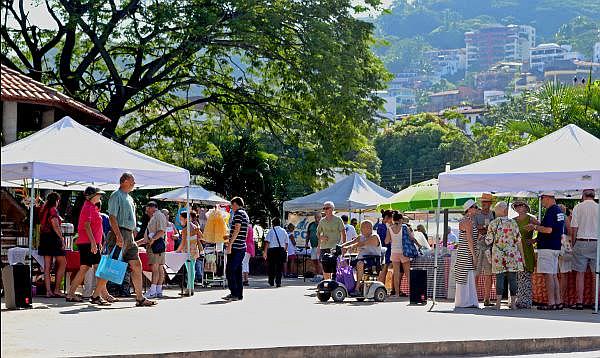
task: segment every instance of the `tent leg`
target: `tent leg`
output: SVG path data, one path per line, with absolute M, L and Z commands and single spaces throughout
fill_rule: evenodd
M 599 288 L 600 282 L 599 284 L 600 278 L 600 245 L 598 245 L 598 241 L 596 241 L 597 245 L 596 250 L 596 256 L 595 279 L 595 302 L 594 313 L 598 315 L 599 301 L 599 292 L 600 286 Z M 598 225 L 598 236 L 596 237 L 600 238 L 600 225 Z M 600 223 L 600 210 L 598 210 L 599 220 Z M 600 187 L 596 192 L 596 193 L 600 193 Z
M 188 257 L 188 263 L 189 261 L 188 270 L 188 276 L 187 289 L 189 290 L 190 296 L 193 292 L 194 288 L 194 278 L 195 268 L 193 265 L 193 261 L 191 257 L 191 250 L 190 243 L 191 239 L 190 234 L 191 234 L 190 229 L 191 216 L 190 203 L 190 183 L 186 188 L 186 208 L 187 214 L 186 233 L 186 237 Z
M 436 239 L 434 249 L 434 272 L 433 283 L 432 306 L 430 310 L 435 306 L 436 302 L 437 278 L 438 266 L 438 257 L 439 235 L 440 209 L 441 207 L 441 193 L 438 189 L 438 197 L 436 213 Z
M 34 189 L 35 179 L 33 176 L 31 179 L 30 201 L 29 216 L 29 235 L 28 239 L 29 259 L 30 263 L 29 268 L 30 281 L 32 278 L 33 252 L 32 254 L 33 247 L 32 242 L 33 238 L 34 216 L 35 196 Z

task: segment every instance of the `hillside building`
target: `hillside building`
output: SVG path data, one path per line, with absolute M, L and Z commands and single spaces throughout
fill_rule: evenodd
M 438 50 L 425 52 L 427 57 L 432 66 L 433 73 L 441 77 L 453 76 L 454 75 L 465 70 L 466 66 L 466 49 L 462 48 L 458 49 Z
M 499 62 L 505 61 L 518 62 L 526 62 L 529 58 L 529 49 L 535 46 L 536 36 L 535 28 L 527 25 L 511 25 L 505 26 L 497 25 L 465 33 L 466 53 L 466 71 L 470 72 L 477 71 L 486 70 Z
M 547 43 L 531 48 L 529 56 L 530 61 L 530 70 L 533 72 L 543 73 L 545 68 L 552 65 L 557 62 L 565 60 L 583 60 L 584 58 L 582 54 L 577 52 L 573 52 L 571 45 L 559 45 L 555 43 Z

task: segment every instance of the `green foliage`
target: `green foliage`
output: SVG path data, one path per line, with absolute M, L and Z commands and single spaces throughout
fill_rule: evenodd
M 443 49 L 464 47 L 464 33 L 494 24 L 523 24 L 536 27 L 537 43 L 559 41 L 560 43 L 573 44 L 576 50 L 590 57 L 594 41 L 598 41 L 598 28 L 600 21 L 600 2 L 593 0 L 458 0 L 421 0 L 415 1 L 397 0 L 393 2 L 390 12 L 380 15 L 375 21 L 378 36 L 389 40 L 390 49 L 386 52 L 393 54 L 402 53 L 409 40 L 417 39 L 421 42 L 419 46 L 422 50 L 429 47 Z M 393 72 L 413 69 L 414 62 L 406 61 L 404 56 L 384 56 L 383 59 L 388 69 Z M 415 51 L 412 56 L 418 60 L 423 55 Z
M 600 40 L 600 21 L 591 19 L 583 16 L 578 16 L 567 23 L 561 26 L 555 36 L 556 42 L 560 44 L 572 45 L 574 50 L 582 53 L 588 58 L 592 58 L 594 44 Z
M 439 117 L 429 114 L 411 116 L 395 124 L 391 128 L 387 129 L 375 139 L 375 147 L 382 162 L 382 178 L 388 187 L 397 190 L 409 185 L 408 168 L 414 168 L 413 182 L 429 179 L 436 176 L 439 172 L 443 171 L 446 163 L 450 163 L 452 167 L 458 167 L 470 163 L 474 158 L 475 153 L 467 136 L 452 124 L 447 124 Z
M 478 159 L 485 159 L 512 150 L 555 131 L 569 124 L 575 124 L 592 134 L 600 138 L 600 81 L 586 86 L 572 87 L 548 84 L 539 90 L 514 97 L 510 101 L 499 106 L 490 108 L 490 113 L 486 114 L 486 119 L 491 125 L 486 126 L 476 125 L 472 127 L 473 138 L 478 147 Z

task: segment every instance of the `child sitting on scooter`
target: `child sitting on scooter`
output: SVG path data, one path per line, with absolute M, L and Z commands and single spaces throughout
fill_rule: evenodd
M 380 240 L 379 236 L 373 232 L 373 226 L 372 222 L 368 220 L 361 221 L 360 230 L 360 235 L 354 239 L 341 245 L 342 249 L 345 251 L 355 247 L 358 251 L 358 255 L 356 259 L 352 260 L 351 265 L 356 268 L 356 276 L 357 281 L 356 292 L 360 292 L 363 284 L 362 279 L 365 265 L 372 266 L 377 264 L 372 257 L 380 257 L 381 253 Z

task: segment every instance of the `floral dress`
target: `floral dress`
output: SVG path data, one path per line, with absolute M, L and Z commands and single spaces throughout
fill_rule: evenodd
M 506 217 L 500 217 L 495 219 L 489 224 L 488 233 L 485 240 L 488 245 L 492 245 L 492 271 L 496 274 L 506 272 L 520 272 L 524 270 L 522 257 L 517 244 L 521 241 L 521 236 L 517 222 Z

